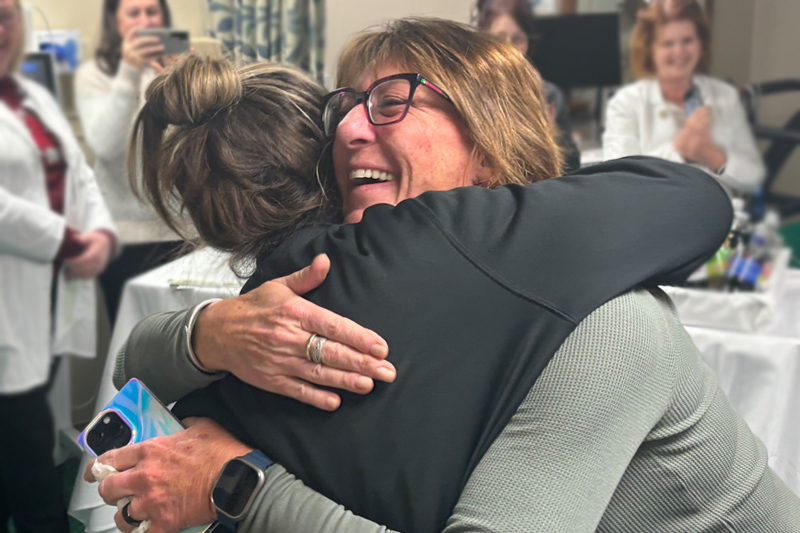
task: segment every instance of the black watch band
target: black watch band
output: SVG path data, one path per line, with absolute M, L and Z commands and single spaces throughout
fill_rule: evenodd
M 245 517 L 252 506 L 255 497 L 259 492 L 265 481 L 264 471 L 276 463 L 258 449 L 243 456 L 232 459 L 223 468 L 213 486 L 212 493 L 212 501 L 217 511 L 218 525 L 234 533 L 238 531 L 239 524 Z

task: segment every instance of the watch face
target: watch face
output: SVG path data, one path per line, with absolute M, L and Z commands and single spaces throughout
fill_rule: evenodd
M 212 493 L 213 502 L 219 510 L 234 519 L 238 519 L 244 512 L 259 483 L 259 472 L 249 465 L 240 460 L 236 459 L 228 462 L 217 480 Z

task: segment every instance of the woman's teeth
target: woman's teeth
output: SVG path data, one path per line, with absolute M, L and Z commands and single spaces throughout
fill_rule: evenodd
M 351 172 L 349 176 L 349 180 L 370 180 L 379 182 L 392 181 L 396 178 L 390 173 L 377 170 L 365 169 L 359 169 Z

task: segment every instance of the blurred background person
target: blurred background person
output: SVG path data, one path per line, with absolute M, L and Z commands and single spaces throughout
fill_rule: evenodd
M 505 38 L 530 61 L 535 43 L 535 18 L 527 0 L 479 0 L 476 7 L 477 16 L 476 26 L 480 29 Z M 563 93 L 557 86 L 544 80 L 544 86 L 551 119 L 555 122 L 557 129 L 555 133 L 556 140 L 563 153 L 565 173 L 580 168 L 580 152 L 573 138 L 568 111 Z
M 153 210 L 135 199 L 128 183 L 126 166 L 129 140 L 134 119 L 144 100 L 143 93 L 161 67 L 157 61 L 161 58 L 163 49 L 156 36 L 139 36 L 138 30 L 149 28 L 171 27 L 171 16 L 166 0 L 103 0 L 101 41 L 93 60 L 85 63 L 77 70 L 75 81 L 76 105 L 87 143 L 96 156 L 95 171 L 98 182 L 119 230 L 123 251 L 100 278 L 111 323 L 113 328 L 123 286 L 128 279 L 175 258 L 181 244 L 177 236 L 160 221 Z
M 765 171 L 736 89 L 727 83 L 702 74 L 708 71 L 710 60 L 710 31 L 703 9 L 696 0 L 653 0 L 648 6 L 641 9 L 631 37 L 631 69 L 640 80 L 620 89 L 608 103 L 603 141 L 604 160 L 633 155 L 650 155 L 677 162 L 693 163 L 716 175 L 726 189 L 743 193 L 756 191 L 764 178 Z
M 68 121 L 47 89 L 16 74 L 23 55 L 23 22 L 19 0 L 0 0 L 0 274 L 0 429 L 0 532 L 5 532 L 12 517 L 17 533 L 70 531 L 53 458 L 55 442 L 54 423 L 46 396 L 55 370 L 52 355 L 70 353 L 94 355 L 96 313 L 93 279 L 104 269 L 117 241 L 114 225 Z

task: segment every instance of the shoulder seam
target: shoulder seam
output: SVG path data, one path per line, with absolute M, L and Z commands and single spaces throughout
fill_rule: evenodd
M 456 250 L 484 274 L 507 290 L 522 298 L 545 308 L 576 325 L 580 322 L 565 311 L 561 310 L 554 304 L 543 298 L 530 294 L 523 290 L 516 287 L 471 254 L 466 246 L 454 235 L 444 228 L 434 213 L 425 205 L 421 202 L 414 202 L 420 207 L 422 211 L 434 224 Z

